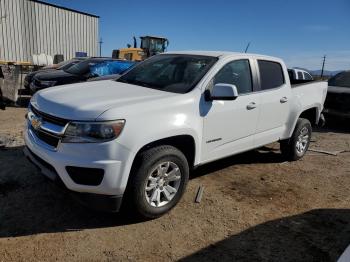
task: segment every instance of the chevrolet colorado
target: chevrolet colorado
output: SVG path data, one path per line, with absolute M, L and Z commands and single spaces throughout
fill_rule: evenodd
M 191 168 L 222 158 L 256 148 L 279 140 L 282 152 L 290 161 L 302 158 L 309 146 L 313 124 L 318 123 L 327 91 L 327 82 L 314 82 L 291 86 L 286 66 L 281 59 L 259 55 L 225 52 L 193 52 L 172 52 L 154 56 L 139 64 L 116 80 L 82 83 L 52 88 L 38 92 L 33 97 L 29 106 L 25 136 L 26 147 L 24 151 L 29 160 L 41 169 L 43 174 L 66 187 L 83 202 L 94 208 L 102 210 L 118 211 L 123 199 L 123 206 L 130 208 L 146 218 L 156 218 L 167 212 L 177 204 L 184 192 Z

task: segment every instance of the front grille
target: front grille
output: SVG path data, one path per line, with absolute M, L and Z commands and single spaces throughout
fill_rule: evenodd
M 38 128 L 36 130 L 29 122 L 29 127 L 32 132 L 34 133 L 37 138 L 52 147 L 56 148 L 60 142 L 61 136 L 57 135 L 57 129 L 59 130 L 59 129 L 63 130 L 66 125 L 66 124 L 70 121 L 65 119 L 53 116 L 46 113 L 44 113 L 38 110 L 31 104 L 30 105 L 30 109 L 34 115 L 35 115 L 40 118 L 43 124 L 49 123 L 53 125 L 56 125 L 57 128 L 56 130 L 52 130 L 52 132 L 50 132 L 51 128 L 50 130 Z
M 41 140 L 47 144 L 51 146 L 56 148 L 58 145 L 60 138 L 56 136 L 52 135 L 40 130 L 35 130 L 35 129 L 31 127 L 32 132 Z
M 41 117 L 44 121 L 50 122 L 61 126 L 65 126 L 69 121 L 69 120 L 53 116 L 42 112 L 36 109 L 35 108 L 34 106 L 30 105 L 30 108 L 32 112 L 36 115 Z
M 325 103 L 325 108 L 329 109 L 333 109 L 340 110 L 344 112 L 350 112 L 350 94 L 338 93 L 330 93 L 330 91 L 327 95 Z

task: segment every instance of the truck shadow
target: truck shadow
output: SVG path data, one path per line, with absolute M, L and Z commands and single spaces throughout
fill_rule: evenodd
M 61 189 L 56 186 L 40 174 L 36 168 L 27 160 L 23 154 L 23 146 L 18 147 L 0 148 L 0 238 L 32 235 L 40 233 L 47 233 L 73 231 L 77 231 L 90 228 L 112 227 L 141 222 L 143 220 L 138 220 L 127 216 L 122 213 L 116 214 L 99 213 L 82 206 L 72 199 L 68 194 L 64 194 Z
M 277 219 L 255 226 L 207 247 L 199 251 L 180 260 L 181 262 L 198 261 L 336 261 L 350 243 L 350 209 L 318 209 L 293 216 Z
M 341 254 L 350 242 L 350 209 L 319 209 L 270 221 L 254 226 L 207 247 L 182 259 L 181 261 L 313 261 L 335 261 Z M 62 193 L 37 172 L 35 168 L 26 160 L 22 153 L 23 146 L 0 149 L 0 238 L 34 235 L 41 233 L 48 233 L 76 231 L 92 228 L 99 228 L 114 227 L 141 222 L 122 214 L 115 215 L 95 213 L 77 204 L 67 195 Z M 225 164 L 220 167 L 224 168 Z
M 143 222 L 143 221 L 126 214 L 122 212 L 117 214 L 110 214 L 95 212 L 79 204 L 68 195 L 54 185 L 46 178 L 39 174 L 38 170 L 26 159 L 22 152 L 23 146 L 16 147 L 0 148 L 0 238 L 32 235 L 40 233 L 48 233 L 72 231 L 77 231 L 90 228 L 95 228 L 112 227 Z M 194 176 L 210 174 L 216 170 L 223 169 L 231 165 L 242 163 L 279 162 L 281 161 L 279 152 L 270 151 L 271 149 L 266 149 L 268 152 L 262 153 L 252 151 L 244 154 L 218 161 L 214 164 L 206 165 L 206 169 L 200 169 L 192 173 Z
M 213 172 L 235 165 L 243 164 L 274 163 L 281 163 L 286 161 L 278 149 L 272 147 L 268 147 L 264 146 L 256 150 L 249 151 L 244 153 L 232 156 L 225 158 L 200 166 L 193 171 L 190 178 L 194 178 L 206 175 Z
M 18 147 L 0 148 L 0 238 L 33 235 L 41 233 L 49 233 L 73 231 L 77 231 L 92 228 L 100 228 L 113 227 L 144 222 L 125 213 L 111 214 L 94 212 L 78 204 L 67 194 L 62 194 L 61 190 L 51 183 L 36 170 L 22 154 L 23 146 Z M 253 249 L 254 245 L 263 245 L 266 239 L 276 236 L 275 245 L 277 246 L 282 236 L 292 233 L 283 228 L 283 221 L 287 220 L 288 225 L 298 224 L 299 220 L 303 222 L 304 216 L 308 219 L 309 215 L 302 215 L 302 218 L 295 217 L 284 219 L 280 221 L 267 223 L 248 230 L 236 236 L 230 238 L 224 243 L 233 243 L 234 254 L 242 241 L 247 238 L 245 249 Z M 193 172 L 192 177 L 206 175 L 229 166 L 246 163 L 278 163 L 284 161 L 278 149 L 264 147 L 257 151 L 253 151 L 227 158 L 197 169 Z M 350 211 L 338 211 L 333 214 L 321 212 L 321 222 L 317 222 L 321 230 L 329 230 L 326 225 L 323 229 L 323 223 L 339 223 L 344 227 L 346 221 L 350 221 Z M 193 259 L 205 253 L 215 253 L 217 248 L 215 244 L 206 251 L 193 255 Z M 277 234 L 274 230 L 275 224 L 281 226 L 281 232 Z M 228 259 L 231 251 L 225 251 L 223 257 Z M 286 246 L 292 239 L 292 235 L 285 240 Z M 254 244 L 249 244 L 251 240 Z M 226 248 L 227 244 L 222 244 Z

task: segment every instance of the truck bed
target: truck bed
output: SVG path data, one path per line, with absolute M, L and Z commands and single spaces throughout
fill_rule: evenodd
M 294 88 L 302 86 L 311 84 L 316 83 L 325 82 L 327 81 L 317 80 L 311 80 L 313 81 L 307 80 L 291 80 L 291 87 Z
M 306 83 L 293 85 L 292 86 L 292 93 L 295 98 L 296 98 L 295 102 L 300 105 L 298 107 L 304 110 L 315 106 L 316 105 L 321 106 L 319 114 L 320 113 L 321 113 L 326 98 L 327 92 L 328 82 L 324 81 L 314 81 Z
M 327 90 L 328 84 L 326 81 L 313 81 L 311 82 L 293 85 L 291 89 L 292 96 L 290 107 L 290 112 L 289 119 L 287 123 L 284 135 L 283 134 L 282 139 L 286 139 L 291 137 L 293 131 L 296 123 L 301 113 L 309 109 L 316 108 L 316 118 L 315 120 L 317 124 L 321 113 L 323 109 L 323 105 L 327 94 Z

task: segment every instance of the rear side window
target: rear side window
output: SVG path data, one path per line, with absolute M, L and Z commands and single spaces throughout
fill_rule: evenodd
M 258 60 L 259 71 L 260 73 L 261 86 L 261 90 L 266 90 L 276 88 L 284 84 L 285 83 L 284 76 L 282 68 L 280 64 L 276 62 L 262 60 Z

